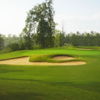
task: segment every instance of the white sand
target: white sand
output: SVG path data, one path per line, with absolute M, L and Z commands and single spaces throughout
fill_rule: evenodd
M 41 62 L 29 62 L 29 57 L 24 57 L 22 58 L 17 58 L 13 59 L 5 60 L 0 61 L 0 64 L 15 65 L 82 65 L 86 64 L 86 62 L 80 61 L 67 62 L 59 63 L 55 63 Z M 63 57 L 61 57 L 62 60 L 63 58 Z M 58 55 L 58 58 L 61 58 L 59 57 Z M 65 59 L 65 56 L 64 58 Z

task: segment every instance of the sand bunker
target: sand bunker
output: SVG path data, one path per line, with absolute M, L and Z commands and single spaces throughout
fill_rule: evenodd
M 94 49 L 82 48 L 77 48 L 80 50 L 92 50 Z
M 15 65 L 81 65 L 86 64 L 86 62 L 80 61 L 69 62 L 59 63 L 55 63 L 41 62 L 29 62 L 29 57 L 22 57 L 24 58 L 19 58 L 6 60 L 0 61 L 0 64 Z
M 67 60 L 76 59 L 74 57 L 64 56 L 56 56 L 52 57 L 52 59 L 57 60 Z

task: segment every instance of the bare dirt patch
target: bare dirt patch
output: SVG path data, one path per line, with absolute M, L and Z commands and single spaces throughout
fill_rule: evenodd
M 29 57 L 25 57 L 21 58 L 18 58 L 6 60 L 0 61 L 0 64 L 15 65 L 82 65 L 86 64 L 86 62 L 80 61 L 67 62 L 59 63 L 55 63 L 41 62 L 29 62 Z
M 57 60 L 67 60 L 76 59 L 74 57 L 64 56 L 56 56 L 52 57 L 52 59 Z

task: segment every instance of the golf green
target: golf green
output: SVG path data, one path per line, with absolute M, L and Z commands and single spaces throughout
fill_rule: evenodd
M 27 50 L 12 52 L 10 53 L 0 54 L 0 60 L 7 59 L 9 59 L 19 57 L 28 56 L 40 54 L 65 54 L 77 56 L 82 58 L 86 63 L 85 65 L 67 66 L 44 66 L 22 65 L 0 65 L 0 100 L 100 100 L 100 51 L 98 50 L 87 50 L 71 49 L 67 49 L 61 48 L 63 49 L 53 48 L 55 49 L 33 50 Z

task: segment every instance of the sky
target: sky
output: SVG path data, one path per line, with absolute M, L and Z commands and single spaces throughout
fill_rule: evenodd
M 89 32 L 93 31 L 100 32 L 100 0 L 53 0 L 53 8 L 54 6 L 55 14 L 54 19 L 57 24 L 58 22 L 58 25 L 56 27 L 57 29 L 62 30 L 62 27 L 64 27 L 64 31 L 67 33 L 80 31 L 78 32 Z M 5 35 L 12 34 L 19 35 L 22 31 L 25 25 L 25 21 L 27 16 L 27 12 L 31 9 L 36 5 L 46 0 L 0 0 L 0 33 Z

